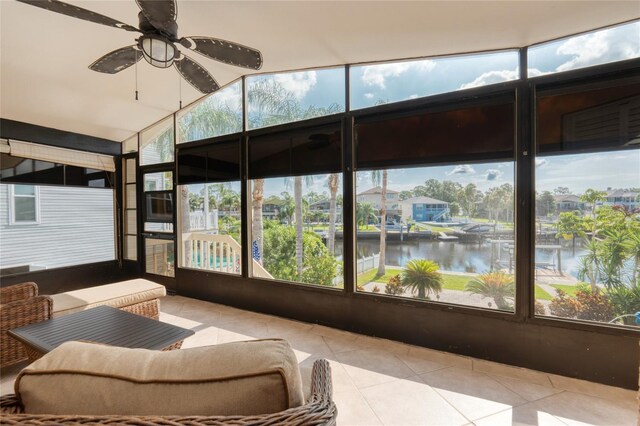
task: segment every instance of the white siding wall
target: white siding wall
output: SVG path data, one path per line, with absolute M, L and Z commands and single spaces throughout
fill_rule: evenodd
M 4 267 L 29 264 L 42 267 L 51 268 L 111 260 L 115 259 L 114 233 L 113 190 L 76 187 L 39 186 L 40 224 L 9 225 L 9 185 L 1 184 L 0 189 L 0 266 Z

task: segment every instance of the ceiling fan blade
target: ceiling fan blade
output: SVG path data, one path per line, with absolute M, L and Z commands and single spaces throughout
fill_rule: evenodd
M 103 56 L 90 65 L 89 68 L 94 71 L 110 74 L 115 74 L 129 67 L 142 58 L 142 52 L 138 51 L 134 46 L 128 46 L 113 51 Z
M 190 58 L 182 54 L 181 59 L 174 61 L 174 66 L 184 79 L 190 83 L 195 88 L 202 93 L 205 94 L 211 93 L 216 91 L 220 88 L 218 84 L 208 71 L 199 64 Z
M 177 30 L 177 25 L 176 21 L 177 17 L 177 6 L 175 0 L 135 0 L 141 10 L 142 13 L 153 27 L 166 35 L 175 37 Z
M 207 37 L 193 36 L 181 38 L 180 42 L 183 46 L 195 51 L 211 59 L 216 60 L 231 65 L 257 70 L 262 67 L 262 55 L 260 51 L 246 46 L 221 39 Z
M 108 17 L 83 8 L 56 0 L 16 0 L 20 2 L 42 8 L 54 12 L 80 19 L 112 27 L 124 29 L 128 31 L 132 31 L 139 32 L 137 28 Z

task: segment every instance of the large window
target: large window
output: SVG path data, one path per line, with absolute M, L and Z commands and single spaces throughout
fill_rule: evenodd
M 342 287 L 342 230 L 341 199 L 342 187 L 339 174 L 331 174 L 309 175 L 253 180 L 251 188 L 252 208 L 252 242 L 253 276 L 263 278 L 319 285 L 330 287 Z
M 182 185 L 178 187 L 178 194 L 180 201 L 179 209 L 181 213 L 181 239 L 182 249 L 180 265 L 182 267 L 237 274 L 241 274 L 241 241 L 240 182 L 231 182 Z
M 176 116 L 177 130 L 177 144 L 204 139 L 242 131 L 242 82 L 238 81 L 212 94 L 196 104 L 178 112 Z
M 113 190 L 101 188 L 61 186 L 14 185 L 0 184 L 0 251 L 2 255 L 2 270 L 23 272 L 111 260 L 115 259 L 114 228 L 114 197 Z
M 513 94 L 507 93 L 496 98 L 452 108 L 360 119 L 356 124 L 357 152 L 356 157 L 359 170 L 356 175 L 356 215 L 357 233 L 356 256 L 357 291 L 511 311 L 514 310 L 515 287 L 514 180 L 514 119 Z M 429 167 L 399 167 L 403 165 L 430 163 Z
M 506 51 L 504 52 L 466 55 L 411 61 L 394 62 L 351 67 L 350 74 L 351 109 L 356 109 L 454 91 L 514 80 L 518 78 L 518 55 L 516 51 Z
M 637 77 L 557 90 L 540 90 L 537 101 L 537 139 L 539 155 L 536 160 L 536 247 L 535 258 L 536 314 L 622 325 L 637 326 L 636 313 L 640 311 L 640 150 L 640 81 Z
M 357 248 L 356 252 L 357 290 L 382 294 L 513 311 L 515 291 L 514 188 L 514 162 L 464 164 L 417 168 L 387 169 L 357 172 L 356 197 Z
M 280 124 L 343 112 L 345 108 L 344 73 L 344 68 L 336 68 L 247 77 L 248 126 L 252 129 Z
M 546 74 L 567 71 L 607 63 L 640 57 L 640 21 L 599 30 L 530 47 L 528 53 L 528 74 L 530 78 Z

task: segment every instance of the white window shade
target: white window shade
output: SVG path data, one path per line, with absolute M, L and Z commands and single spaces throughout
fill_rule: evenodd
M 9 140 L 10 154 L 14 156 L 62 164 L 111 172 L 115 172 L 116 168 L 114 158 L 111 156 L 55 147 L 13 140 Z

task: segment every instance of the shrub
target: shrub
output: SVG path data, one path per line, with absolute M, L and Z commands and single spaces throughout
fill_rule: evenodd
M 401 278 L 399 274 L 397 274 L 389 279 L 388 283 L 385 289 L 385 293 L 389 295 L 393 295 L 395 296 L 403 294 L 404 290 L 404 286 L 402 285 Z
M 406 265 L 406 269 L 402 270 L 401 281 L 403 286 L 417 292 L 417 297 L 421 299 L 427 299 L 431 292 L 437 295 L 442 290 L 443 282 L 442 276 L 439 271 L 439 265 L 435 262 L 423 259 L 410 260 Z
M 552 300 L 549 307 L 550 313 L 555 316 L 566 318 L 576 318 L 579 310 L 580 306 L 579 302 L 575 299 L 568 296 L 567 293 L 562 290 L 557 290 L 557 297 Z
M 544 304 L 539 301 L 536 301 L 535 304 L 535 314 L 538 315 L 546 315 L 546 309 L 544 305 Z
M 513 306 L 508 302 L 506 298 L 515 296 L 515 286 L 513 276 L 499 271 L 482 274 L 467 283 L 465 289 L 469 292 L 493 299 L 498 309 L 505 310 L 513 310 Z

